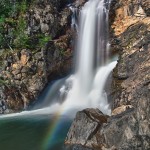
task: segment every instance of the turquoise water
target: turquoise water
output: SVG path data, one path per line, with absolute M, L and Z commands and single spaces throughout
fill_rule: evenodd
M 54 116 L 46 115 L 44 116 L 33 116 L 29 117 L 11 118 L 0 119 L 0 150 L 64 150 L 64 146 L 63 145 L 66 135 L 71 123 L 71 120 L 65 117 L 57 118 L 57 120 Z

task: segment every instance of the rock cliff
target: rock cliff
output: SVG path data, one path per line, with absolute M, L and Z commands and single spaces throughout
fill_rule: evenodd
M 71 71 L 72 61 L 72 44 L 71 46 L 72 33 L 70 29 L 71 23 L 71 17 L 72 13 L 70 9 L 67 7 L 68 1 L 62 0 L 55 1 L 51 0 L 44 0 L 40 1 L 36 0 L 35 1 L 26 3 L 16 2 L 15 6 L 20 5 L 14 14 L 6 17 L 3 23 L 0 28 L 3 31 L 1 35 L 5 40 L 3 42 L 1 39 L 0 52 L 0 113 L 8 113 L 21 111 L 24 109 L 28 108 L 29 105 L 35 101 L 48 82 L 52 80 L 63 76 L 67 74 Z
M 111 50 L 119 52 L 119 58 L 118 63 L 116 67 L 113 72 L 112 86 L 110 95 L 112 103 L 112 115 L 108 117 L 109 116 L 102 115 L 98 110 L 88 109 L 82 111 L 77 113 L 76 117 L 71 127 L 65 142 L 68 147 L 71 145 L 71 149 L 110 150 L 150 150 L 150 116 L 149 118 L 150 108 L 149 106 L 150 102 L 150 2 L 147 0 L 142 1 L 132 0 L 113 0 L 111 4 L 110 13 L 110 29 L 111 33 L 110 37 L 111 45 Z M 100 120 L 105 117 L 105 122 Z M 98 115 L 93 115 L 93 112 Z

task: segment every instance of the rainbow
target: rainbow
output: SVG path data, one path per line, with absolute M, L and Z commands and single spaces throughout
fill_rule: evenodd
M 54 115 L 52 119 L 52 122 L 50 122 L 50 125 L 47 131 L 47 133 L 42 143 L 42 147 L 41 150 L 59 150 L 57 149 L 52 148 L 56 145 L 62 144 L 63 146 L 64 139 L 66 136 L 66 135 L 71 123 L 71 118 L 67 123 L 66 120 L 68 118 L 64 119 L 63 115 L 62 117 L 60 112 L 59 112 L 55 114 Z

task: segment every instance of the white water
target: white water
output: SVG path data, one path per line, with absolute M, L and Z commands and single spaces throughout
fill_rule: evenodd
M 109 52 L 108 44 L 109 46 L 107 35 L 108 37 L 108 11 L 106 7 L 106 0 L 89 0 L 85 5 L 81 11 L 80 18 L 79 32 L 79 36 L 77 46 L 76 74 L 67 79 L 72 81 L 72 87 L 68 94 L 66 99 L 62 106 L 64 110 L 72 109 L 75 108 L 80 109 L 88 107 L 99 108 L 102 112 L 106 114 L 110 114 L 111 110 L 110 111 L 109 105 L 107 101 L 107 95 L 104 90 L 104 87 L 108 76 L 117 63 L 115 62 L 108 64 L 109 59 L 109 55 L 108 50 Z
M 71 9 L 72 13 L 72 17 L 71 26 L 73 30 L 78 31 L 78 20 L 77 22 L 78 14 L 78 8 L 77 8 L 73 6 L 68 7 Z
M 105 6 L 107 1 L 108 5 L 110 0 L 89 0 L 85 5 L 81 11 L 80 15 L 79 26 L 79 32 L 77 45 L 76 68 L 76 73 L 67 79 L 66 80 L 66 84 L 62 85 L 59 91 L 60 92 L 60 97 L 64 97 L 64 103 L 58 103 L 58 101 L 52 105 L 48 106 L 44 108 L 31 111 L 27 111 L 20 113 L 1 116 L 2 117 L 10 117 L 32 115 L 38 115 L 49 114 L 57 112 L 60 110 L 60 113 L 64 114 L 71 110 L 75 110 L 75 111 L 83 109 L 89 107 L 98 108 L 104 113 L 110 115 L 111 111 L 107 99 L 107 95 L 104 89 L 105 84 L 108 76 L 112 70 L 116 65 L 116 61 L 109 63 L 109 54 L 108 31 L 108 11 Z M 57 89 L 52 87 L 51 89 Z M 50 100 L 53 97 L 49 97 Z M 51 90 L 48 92 L 52 93 Z

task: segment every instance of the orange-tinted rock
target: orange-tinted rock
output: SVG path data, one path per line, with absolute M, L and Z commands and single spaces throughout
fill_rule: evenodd
M 117 115 L 122 113 L 129 109 L 133 108 L 133 106 L 131 105 L 121 105 L 121 106 L 114 109 L 111 114 L 113 115 Z

